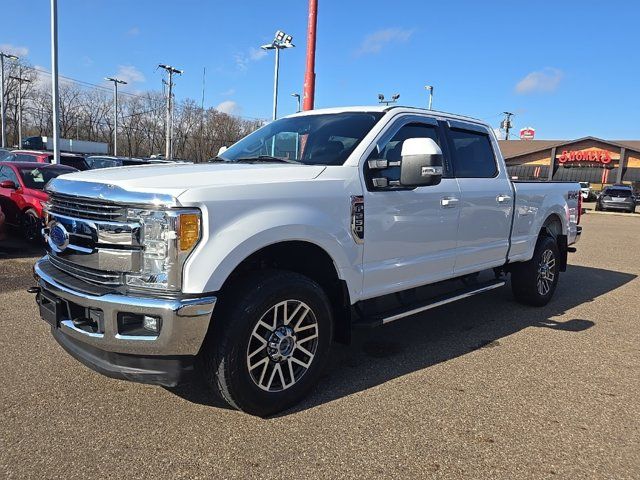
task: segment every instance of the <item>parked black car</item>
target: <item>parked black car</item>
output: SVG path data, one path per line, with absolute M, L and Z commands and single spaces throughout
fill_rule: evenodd
M 629 186 L 625 185 L 613 185 L 605 188 L 599 195 L 597 199 L 595 208 L 597 211 L 616 210 L 622 210 L 631 213 L 635 213 L 636 199 L 633 193 L 633 189 Z
M 142 159 L 125 157 L 106 156 L 102 155 L 103 156 L 93 156 L 85 157 L 90 169 L 98 169 L 125 166 L 145 165 L 149 163 Z

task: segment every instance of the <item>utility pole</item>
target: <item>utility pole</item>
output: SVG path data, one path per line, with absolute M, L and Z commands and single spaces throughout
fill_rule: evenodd
M 506 133 L 505 137 L 505 141 L 509 139 L 509 130 L 510 130 L 512 126 L 511 122 L 511 118 L 514 114 L 510 112 L 503 112 L 505 116 L 504 120 L 501 123 L 501 129 L 502 127 L 505 131 Z
M 126 85 L 128 82 L 112 77 L 105 77 L 105 80 L 113 82 L 114 88 L 114 123 L 113 146 L 113 155 L 117 157 L 117 142 L 118 120 L 118 84 Z
M 173 133 L 173 101 L 172 97 L 173 87 L 173 74 L 177 74 L 181 75 L 183 71 L 168 65 L 160 64 L 158 66 L 166 71 L 168 76 L 168 83 L 167 81 L 168 88 L 167 101 L 166 124 L 165 158 L 171 161 L 173 150 L 172 139 Z
M 22 82 L 30 83 L 31 80 L 21 77 L 11 76 L 8 78 L 18 81 L 18 141 L 18 147 L 22 148 Z
M 292 36 L 285 33 L 280 30 L 276 32 L 274 40 L 271 44 L 263 45 L 260 48 L 264 50 L 275 50 L 274 86 L 273 99 L 273 110 L 272 119 L 277 120 L 278 83 L 279 75 L 279 53 L 281 49 L 293 48 L 292 40 Z
M 59 115 L 59 98 L 58 75 L 58 43 L 57 10 L 57 0 L 51 0 L 51 52 L 52 64 L 51 68 L 52 84 L 52 103 L 53 137 L 53 158 L 51 163 L 55 164 L 59 163 L 60 157 L 59 132 L 58 113 Z
M 430 85 L 426 85 L 424 88 L 429 91 L 429 95 L 428 108 L 430 111 L 432 108 L 432 104 L 434 87 Z
M 303 97 L 303 107 L 305 111 L 314 109 L 315 85 L 315 64 L 316 42 L 317 13 L 318 9 L 318 0 L 309 0 L 309 6 L 307 34 L 306 71 L 305 71 Z
M 0 51 L 0 81 L 1 85 L 0 90 L 1 130 L 1 146 L 4 148 L 6 145 L 6 132 L 5 128 L 6 122 L 6 115 L 5 92 L 4 63 L 4 58 L 15 60 L 20 59 L 15 55 L 6 53 Z

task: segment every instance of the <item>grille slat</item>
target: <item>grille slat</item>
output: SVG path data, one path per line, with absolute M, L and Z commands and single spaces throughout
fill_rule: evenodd
M 49 201 L 49 211 L 51 213 L 87 219 L 107 221 L 119 221 L 126 220 L 126 208 L 120 205 L 115 205 L 108 202 L 92 201 L 82 198 L 77 198 L 69 197 L 58 194 L 51 194 Z
M 122 274 L 114 272 L 109 272 L 100 270 L 96 270 L 70 263 L 54 255 L 49 254 L 49 259 L 52 265 L 66 273 L 77 278 L 96 285 L 110 286 L 115 287 L 122 285 Z

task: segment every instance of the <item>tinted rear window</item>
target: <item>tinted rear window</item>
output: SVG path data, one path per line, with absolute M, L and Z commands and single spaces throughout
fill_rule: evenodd
M 609 196 L 616 197 L 630 197 L 632 192 L 631 192 L 630 188 L 629 190 L 625 189 L 605 189 L 604 194 Z

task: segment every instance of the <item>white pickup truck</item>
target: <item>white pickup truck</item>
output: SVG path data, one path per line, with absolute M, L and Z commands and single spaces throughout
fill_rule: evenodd
M 44 230 L 48 253 L 35 264 L 36 294 L 42 318 L 51 324 L 52 334 L 65 350 L 89 367 L 108 376 L 171 387 L 199 371 L 212 390 L 237 409 L 263 416 L 285 409 L 301 399 L 316 382 L 333 341 L 348 342 L 353 327 L 383 324 L 505 285 L 507 273 L 517 301 L 542 306 L 550 300 L 580 232 L 580 184 L 511 182 L 491 127 L 480 121 L 456 115 L 405 107 L 363 107 L 318 110 L 296 114 L 268 124 L 230 147 L 208 164 L 138 166 L 72 173 L 51 181 Z

